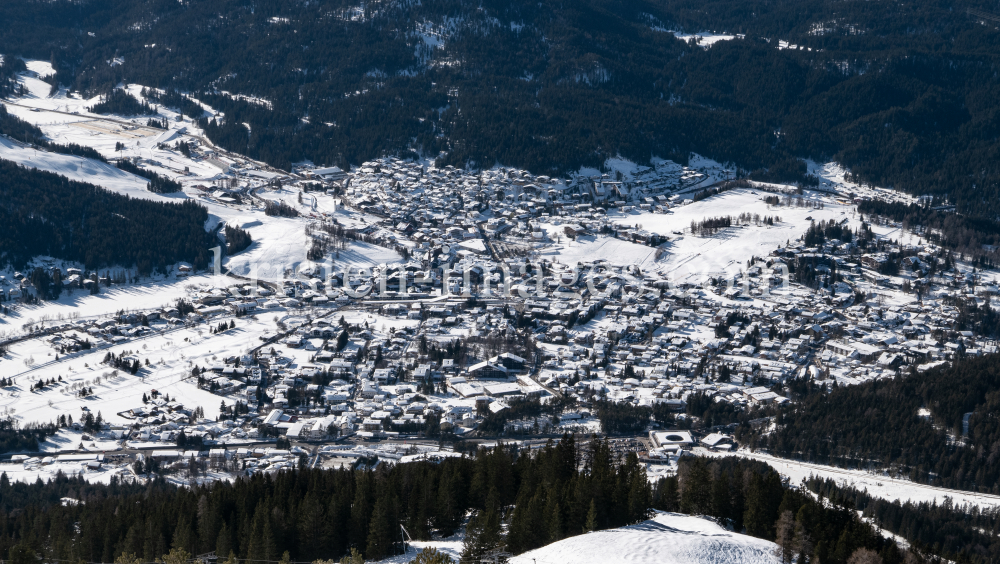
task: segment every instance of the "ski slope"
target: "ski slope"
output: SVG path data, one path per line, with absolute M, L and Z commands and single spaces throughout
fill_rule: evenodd
M 5 137 L 0 137 L 0 159 L 11 161 L 26 167 L 50 172 L 64 176 L 72 180 L 94 184 L 118 193 L 137 198 L 161 201 L 177 201 L 177 197 L 174 198 L 153 193 L 147 190 L 147 180 L 123 171 L 112 165 L 95 160 L 76 156 L 47 152 L 25 147 Z
M 728 531 L 708 518 L 661 512 L 643 523 L 617 529 L 589 533 L 569 538 L 509 559 L 511 564 L 775 564 L 781 560 L 775 555 L 776 545 L 768 541 Z

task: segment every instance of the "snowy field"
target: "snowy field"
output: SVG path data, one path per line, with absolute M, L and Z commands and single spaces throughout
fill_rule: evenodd
M 655 271 L 674 282 L 701 282 L 712 276 L 733 275 L 746 266 L 751 257 L 766 257 L 774 250 L 802 236 L 812 221 L 845 220 L 852 229 L 860 228 L 860 221 L 852 206 L 839 203 L 834 196 L 815 191 L 807 191 L 800 197 L 806 207 L 767 205 L 762 199 L 770 194 L 761 190 L 739 188 L 696 202 L 674 208 L 665 214 L 649 212 L 625 213 L 615 210 L 608 213 L 608 218 L 622 229 L 638 228 L 669 238 L 660 248 L 667 252 L 657 261 L 657 248 L 602 235 L 579 236 L 575 242 L 562 235 L 564 226 L 550 223 L 540 226 L 552 243 L 538 251 L 539 255 L 566 264 L 604 260 L 616 265 L 637 265 L 648 271 Z M 734 226 L 717 232 L 713 235 L 700 236 L 691 234 L 691 223 L 726 215 L 734 217 Z M 735 217 L 742 213 L 781 217 L 775 225 L 735 224 Z
M 248 249 L 234 256 L 226 258 L 225 265 L 227 269 L 239 275 L 251 276 L 257 268 L 256 275 L 261 278 L 273 280 L 280 278 L 285 269 L 294 269 L 306 262 L 306 254 L 310 246 L 310 242 L 304 231 L 304 223 L 297 219 L 277 217 L 268 217 L 261 213 L 243 215 L 236 220 L 228 220 L 227 223 L 242 227 L 249 232 L 254 241 Z
M 737 37 L 742 38 L 742 35 L 721 34 L 706 31 L 690 34 L 674 31 L 673 35 L 682 41 L 688 42 L 693 39 L 698 45 L 706 49 L 709 48 L 719 41 L 726 41 L 736 39 Z
M 553 245 L 539 252 L 540 257 L 556 258 L 559 262 L 567 264 L 604 260 L 616 265 L 634 264 L 641 266 L 646 266 L 655 263 L 656 248 L 651 247 L 605 236 L 579 236 L 576 241 L 565 241 L 560 244 Z
M 66 475 L 74 476 L 81 473 L 87 482 L 108 484 L 113 476 L 120 475 L 128 472 L 124 468 L 105 465 L 96 470 L 88 469 L 85 464 L 77 462 L 57 462 L 43 466 L 34 466 L 29 469 L 20 463 L 0 463 L 0 473 L 5 473 L 12 482 L 32 483 L 40 479 L 44 481 L 52 479 L 60 471 Z
M 221 362 L 217 354 L 240 354 L 259 343 L 259 336 L 275 328 L 270 313 L 267 319 L 247 317 L 237 319 L 237 328 L 220 334 L 211 335 L 207 326 L 169 329 L 117 345 L 62 356 L 56 361 L 53 349 L 42 340 L 33 339 L 12 345 L 6 358 L 0 365 L 0 376 L 17 378 L 18 383 L 27 383 L 39 378 L 64 378 L 61 382 L 38 391 L 28 391 L 24 385 L 0 389 L 0 412 L 14 415 L 22 422 L 49 422 L 61 415 L 71 415 L 78 421 L 85 408 L 94 413 L 101 412 L 106 421 L 119 424 L 132 422 L 116 413 L 141 406 L 141 395 L 155 389 L 190 408 L 203 407 L 207 418 L 216 419 L 222 397 L 198 388 L 190 373 L 193 366 L 210 367 Z M 135 375 L 114 371 L 102 362 L 108 352 L 118 355 L 130 355 L 151 363 Z M 79 386 L 93 387 L 94 395 L 82 398 L 77 396 L 74 389 Z M 212 324 L 216 325 L 224 319 L 215 319 Z
M 575 536 L 520 555 L 510 559 L 511 564 L 776 564 L 781 560 L 775 555 L 776 545 L 768 541 L 726 530 L 708 518 L 660 512 L 650 520 L 631 526 Z
M 652 519 L 632 526 L 578 535 L 511 558 L 509 564 L 777 564 L 781 561 L 775 554 L 776 545 L 768 541 L 726 530 L 709 518 L 662 512 L 658 512 Z M 402 564 L 410 562 L 423 547 L 432 547 L 458 561 L 463 548 L 464 536 L 460 533 L 446 539 L 423 542 L 414 540 L 406 554 L 382 560 L 379 564 Z
M 148 181 L 117 168 L 112 165 L 81 157 L 47 152 L 25 147 L 4 137 L 0 137 L 0 159 L 11 161 L 26 167 L 52 172 L 66 177 L 72 180 L 94 184 L 122 194 L 137 198 L 165 201 L 176 199 L 166 196 L 155 194 L 146 190 Z
M 48 300 L 35 305 L 22 305 L 12 310 L 10 316 L 0 317 L 0 336 L 18 332 L 26 325 L 36 325 L 47 326 L 80 319 L 90 319 L 112 315 L 121 310 L 128 312 L 151 309 L 173 304 L 180 298 L 188 296 L 190 286 L 215 285 L 230 285 L 233 279 L 216 280 L 212 275 L 200 275 L 187 278 L 158 277 L 135 284 L 125 284 L 102 288 L 99 294 L 91 295 L 85 290 L 65 290 L 57 300 Z M 1 275 L 6 273 L 10 279 L 9 272 L 0 271 Z
M 434 548 L 440 553 L 447 555 L 456 562 L 460 561 L 464 543 L 464 530 L 450 537 L 441 540 L 423 541 L 409 541 L 407 551 L 405 554 L 392 557 L 379 561 L 378 564 L 407 564 L 413 560 L 419 552 L 423 550 L 425 547 Z
M 609 212 L 609 218 L 624 227 L 638 227 L 672 239 L 662 247 L 668 252 L 658 263 L 656 269 L 676 281 L 700 281 L 709 276 L 736 273 L 752 257 L 766 257 L 769 253 L 804 234 L 812 220 L 847 220 L 852 228 L 860 227 L 860 223 L 851 206 L 840 204 L 832 197 L 818 192 L 806 191 L 802 198 L 805 203 L 823 205 L 823 209 L 789 206 L 770 206 L 762 200 L 768 193 L 758 190 L 740 188 L 674 209 L 668 214 Z M 724 229 L 711 236 L 697 236 L 690 233 L 691 223 L 714 217 L 735 216 L 745 213 L 780 217 L 781 221 L 772 226 L 752 224 Z

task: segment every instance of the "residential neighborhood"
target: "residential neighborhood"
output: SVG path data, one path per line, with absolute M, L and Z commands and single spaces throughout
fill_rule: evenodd
M 852 213 L 852 197 L 818 192 L 802 194 L 775 185 L 716 182 L 708 200 L 697 194 L 705 173 L 648 169 L 626 177 L 616 172 L 556 179 L 507 168 L 475 173 L 390 159 L 367 163 L 355 172 L 303 168 L 282 179 L 234 175 L 228 193 L 262 200 L 295 190 L 303 208 L 334 209 L 309 215 L 304 221 L 314 260 L 288 268 L 276 280 L 235 275 L 205 276 L 182 264 L 168 276 L 184 288 L 176 300 L 158 309 L 130 308 L 115 315 L 40 324 L 8 349 L 33 346 L 32 361 L 10 372 L 12 386 L 3 388 L 11 412 L 29 384 L 32 393 L 102 397 L 91 383 L 128 381 L 133 393 L 108 404 L 96 436 L 160 464 L 190 467 L 193 460 L 240 472 L 274 471 L 302 460 L 324 465 L 368 460 L 368 449 L 417 441 L 423 453 L 441 452 L 435 438 L 488 441 L 603 432 L 597 405 L 609 402 L 659 410 L 685 439 L 664 441 L 658 422 L 632 446 L 659 472 L 695 446 L 722 450 L 737 447 L 729 427 L 710 428 L 691 404 L 727 404 L 738 412 L 793 400 L 790 385 L 806 380 L 830 388 L 898 375 L 960 357 L 996 352 L 996 342 L 976 335 L 967 309 L 987 306 L 997 291 L 995 272 L 978 270 L 930 241 L 904 242 L 879 234 L 894 226 Z M 802 232 L 764 253 L 681 276 L 664 251 L 718 239 L 735 230 L 777 230 L 795 212 Z M 701 222 L 670 219 L 717 200 L 717 210 L 729 197 L 753 201 L 766 215 L 745 213 L 711 232 Z M 130 284 L 129 276 L 67 268 L 49 273 L 66 288 L 99 293 Z M 18 272 L 0 279 L 5 304 L 19 304 L 36 292 L 30 277 Z M 339 265 L 337 257 L 362 243 L 395 255 L 395 262 Z M 54 370 L 72 358 L 83 358 L 96 379 L 71 380 L 39 366 L 42 353 Z M 156 387 L 167 371 L 198 390 L 197 399 L 179 399 Z M 521 414 L 532 401 L 548 413 Z M 823 236 L 834 225 L 845 241 Z M 677 226 L 651 225 L 659 216 Z M 183 356 L 183 361 L 164 359 L 162 352 Z M 82 428 L 86 413 L 69 427 Z M 187 441 L 199 450 L 177 449 Z

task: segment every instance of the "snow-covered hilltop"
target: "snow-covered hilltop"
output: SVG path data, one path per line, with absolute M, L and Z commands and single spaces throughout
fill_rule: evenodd
M 517 556 L 510 560 L 511 564 L 739 564 L 775 564 L 780 562 L 778 546 L 769 541 L 729 531 L 708 518 L 660 512 L 648 521 L 623 528 L 594 532 L 569 538 Z

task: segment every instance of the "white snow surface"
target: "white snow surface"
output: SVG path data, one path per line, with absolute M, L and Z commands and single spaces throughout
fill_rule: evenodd
M 85 406 L 95 413 L 100 411 L 106 421 L 115 424 L 125 424 L 133 422 L 118 413 L 141 406 L 141 395 L 154 388 L 189 407 L 203 406 L 207 418 L 214 419 L 219 415 L 220 397 L 200 388 L 189 376 L 193 365 L 210 366 L 218 362 L 218 355 L 223 353 L 242 354 L 259 342 L 258 336 L 274 329 L 273 323 L 262 318 L 242 317 L 236 329 L 212 336 L 203 326 L 171 328 L 117 345 L 102 346 L 86 351 L 63 355 L 56 360 L 50 347 L 43 340 L 31 339 L 11 346 L 7 361 L 0 365 L 0 376 L 17 378 L 19 383 L 27 383 L 37 378 L 63 377 L 63 381 L 39 391 L 26 390 L 24 385 L 0 389 L 0 413 L 12 414 L 21 422 L 48 422 L 66 414 L 78 417 Z M 114 371 L 101 361 L 108 352 L 118 355 L 129 354 L 151 361 L 138 376 Z M 82 398 L 75 395 L 73 385 L 93 387 L 94 395 Z M 63 447 L 74 446 L 67 441 L 54 441 Z M 35 360 L 29 369 L 23 360 L 28 358 Z
M 674 31 L 673 34 L 679 39 L 686 42 L 693 38 L 699 46 L 708 49 L 717 42 L 731 40 L 738 38 L 742 38 L 742 35 L 720 34 L 706 31 L 690 34 Z
M 543 256 L 551 255 L 558 257 L 559 261 L 568 264 L 604 260 L 617 265 L 633 264 L 643 266 L 655 262 L 656 248 L 604 236 L 579 236 L 576 241 L 568 241 L 560 245 L 555 245 L 543 250 L 539 254 Z
M 661 512 L 651 519 L 631 526 L 575 536 L 517 556 L 510 560 L 511 564 L 739 564 L 774 564 L 780 561 L 775 554 L 777 545 L 765 540 L 728 531 L 709 518 Z
M 131 197 L 163 201 L 176 201 L 174 199 L 147 191 L 147 180 L 123 171 L 112 165 L 81 157 L 47 152 L 24 147 L 4 137 L 0 137 L 0 159 L 8 160 L 24 166 L 58 174 L 73 180 L 94 184 Z
M 575 242 L 562 237 L 562 242 L 549 245 L 540 251 L 540 255 L 552 257 L 565 264 L 603 260 L 619 265 L 633 264 L 659 272 L 677 282 L 700 282 L 714 276 L 731 275 L 745 267 L 750 257 L 766 257 L 774 250 L 800 237 L 814 220 L 847 220 L 852 230 L 861 226 L 852 206 L 839 203 L 832 195 L 808 190 L 801 196 L 804 202 L 823 204 L 823 209 L 789 206 L 769 206 L 762 199 L 770 193 L 757 189 L 739 188 L 696 202 L 674 208 L 667 214 L 649 212 L 635 213 L 609 212 L 607 217 L 623 229 L 637 227 L 671 239 L 659 247 L 666 251 L 660 259 L 656 260 L 657 248 L 600 235 L 579 236 Z M 690 233 L 691 222 L 729 215 L 735 217 L 744 212 L 764 216 L 780 217 L 781 221 L 772 226 L 751 224 L 724 229 L 711 236 L 695 236 Z M 553 241 L 562 234 L 563 225 L 543 224 L 542 228 Z
M 187 278 L 159 277 L 137 284 L 118 285 L 108 288 L 102 288 L 99 294 L 91 295 L 85 290 L 65 290 L 58 299 L 42 301 L 38 304 L 24 305 L 0 319 L 0 337 L 9 336 L 25 325 L 40 324 L 44 325 L 61 324 L 69 320 L 90 319 L 111 315 L 120 310 L 129 311 L 144 310 L 173 304 L 179 299 L 189 297 L 188 288 L 193 285 L 224 285 L 232 281 L 226 279 L 216 280 L 212 275 L 200 275 Z M 53 264 L 65 269 L 68 263 L 49 259 L 37 259 L 34 264 L 47 267 Z M 11 271 L 0 271 L 0 275 L 9 275 Z

